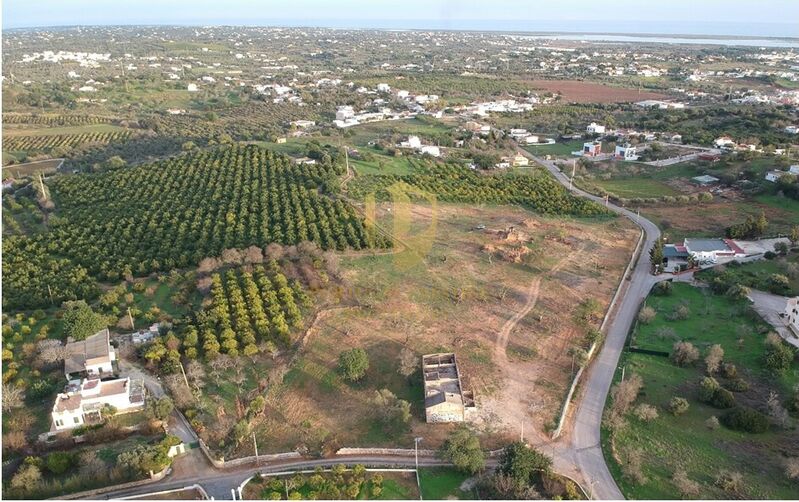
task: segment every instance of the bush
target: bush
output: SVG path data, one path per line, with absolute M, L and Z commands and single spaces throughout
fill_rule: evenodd
M 369 367 L 369 361 L 366 352 L 361 348 L 355 348 L 341 353 L 339 357 L 339 371 L 345 379 L 353 382 L 358 380 L 363 377 Z
M 764 362 L 765 366 L 775 373 L 781 373 L 788 369 L 794 358 L 794 352 L 776 333 L 771 333 L 767 336 L 766 343 L 766 349 L 764 357 Z
M 644 306 L 640 311 L 638 315 L 638 320 L 643 324 L 648 324 L 652 322 L 656 317 L 656 313 L 655 309 L 649 306 Z
M 683 414 L 688 411 L 690 406 L 688 401 L 684 398 L 675 396 L 670 401 L 668 406 L 669 410 L 673 415 L 678 416 Z
M 663 281 L 656 284 L 654 289 L 654 293 L 659 296 L 668 296 L 672 294 L 673 288 L 671 281 Z
M 671 360 L 678 366 L 687 366 L 699 359 L 699 350 L 689 342 L 680 341 L 674 344 L 672 353 L 670 355 Z
M 735 399 L 733 394 L 727 389 L 720 388 L 715 391 L 710 402 L 711 405 L 717 408 L 722 409 L 727 409 L 732 408 L 735 404 Z
M 47 455 L 46 460 L 46 466 L 49 471 L 56 475 L 62 474 L 72 467 L 75 459 L 70 453 L 58 451 L 57 452 L 53 452 Z
M 743 392 L 747 391 L 750 387 L 748 382 L 742 378 L 736 378 L 728 381 L 726 387 L 730 390 L 734 392 Z
M 743 488 L 743 477 L 740 473 L 732 471 L 722 470 L 716 478 L 716 485 L 727 493 L 739 493 Z
M 633 411 L 634 415 L 641 421 L 648 422 L 657 419 L 658 415 L 657 408 L 651 405 L 647 404 L 639 404 Z
M 731 429 L 736 430 L 753 433 L 762 433 L 767 431 L 769 427 L 769 421 L 767 417 L 761 413 L 751 408 L 739 406 L 722 416 L 721 421 L 725 426 Z
M 716 416 L 712 416 L 705 421 L 705 425 L 708 429 L 713 430 L 719 429 L 718 428 L 720 424 L 718 419 Z
M 485 455 L 481 449 L 479 439 L 471 430 L 464 426 L 461 426 L 453 431 L 445 441 L 439 452 L 440 457 L 453 463 L 455 467 L 462 471 L 470 474 L 474 474 L 482 469 L 485 465 Z
M 725 378 L 732 379 L 737 378 L 737 367 L 732 363 L 722 363 L 722 374 Z
M 699 392 L 699 400 L 703 402 L 708 403 L 712 400 L 716 392 L 720 389 L 720 385 L 716 379 L 712 377 L 704 377 L 700 383 Z

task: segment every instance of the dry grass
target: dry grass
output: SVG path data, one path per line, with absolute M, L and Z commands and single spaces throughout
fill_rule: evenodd
M 638 101 L 650 99 L 664 99 L 669 97 L 662 94 L 635 89 L 609 86 L 600 83 L 564 80 L 536 80 L 529 82 L 532 86 L 551 92 L 561 94 L 563 101 L 581 103 L 613 103 Z

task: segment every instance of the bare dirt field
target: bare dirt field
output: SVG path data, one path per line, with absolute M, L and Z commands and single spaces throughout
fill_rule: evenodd
M 423 353 L 455 351 L 466 388 L 475 392 L 478 409 L 476 423 L 487 447 L 497 446 L 509 437 L 516 437 L 523 422 L 527 436 L 544 433 L 559 410 L 574 368 L 569 349 L 580 345 L 590 325 L 599 325 L 596 319 L 587 323 L 578 318 L 583 300 L 590 297 L 598 300 L 603 313 L 639 234 L 623 219 L 581 221 L 563 218 L 544 218 L 515 207 L 470 207 L 444 204 L 436 209 L 437 225 L 428 250 L 344 257 L 339 266 L 359 307 L 334 310 L 319 318 L 280 386 L 268 394 L 266 416 L 256 427 L 260 451 L 287 451 L 298 447 L 322 453 L 344 446 L 413 446 L 413 436 L 424 436 L 423 448 L 436 448 L 453 427 L 425 423 L 422 382 L 419 367 L 408 377 L 399 374 L 401 350 L 410 348 L 417 362 Z M 364 348 L 371 362 L 365 377 L 355 384 L 344 381 L 335 370 L 340 352 L 355 347 Z M 374 405 L 375 392 L 384 388 L 411 404 L 412 417 L 408 426 L 384 421 L 381 407 Z M 412 205 L 411 235 L 430 225 L 433 212 L 429 206 Z M 380 220 L 391 226 L 390 213 L 382 206 Z M 248 441 L 239 447 L 236 456 L 250 454 Z
M 630 102 L 651 99 L 664 99 L 669 97 L 658 93 L 629 88 L 615 87 L 592 82 L 565 80 L 534 80 L 529 82 L 534 87 L 561 95 L 563 101 L 581 103 L 607 103 Z

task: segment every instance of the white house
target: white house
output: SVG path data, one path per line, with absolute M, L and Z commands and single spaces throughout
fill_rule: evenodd
M 795 164 L 797 165 L 791 165 L 788 170 L 787 172 L 790 174 L 795 175 L 799 175 L 799 164 Z
M 683 245 L 688 254 L 700 263 L 715 263 L 718 258 L 738 258 L 746 256 L 746 252 L 731 239 L 685 239 Z
M 797 336 L 799 336 L 799 296 L 797 297 L 789 298 L 786 305 L 785 316 L 788 326 L 793 332 Z
M 788 174 L 788 172 L 776 170 L 770 170 L 765 175 L 765 180 L 775 183 L 779 181 L 782 177 Z
M 523 138 L 523 142 L 526 144 L 535 144 L 539 143 L 539 137 L 535 135 L 528 135 Z
M 614 158 L 626 161 L 634 161 L 638 159 L 637 151 L 636 147 L 629 144 L 622 145 L 618 145 L 615 147 Z
M 434 157 L 438 157 L 441 155 L 439 146 L 425 145 L 424 145 L 419 148 L 419 150 L 422 154 L 426 154 L 430 155 Z
M 528 130 L 524 129 L 515 128 L 510 130 L 510 136 L 516 140 L 519 140 L 529 135 Z
M 717 138 L 714 142 L 714 146 L 717 148 L 733 148 L 736 144 L 731 138 L 727 136 Z
M 788 126 L 784 129 L 786 133 L 793 134 L 799 134 L 799 126 L 798 126 L 790 125 L 792 126 Z
M 384 92 L 388 93 L 391 89 L 389 84 L 385 83 L 379 83 L 377 86 L 377 91 L 380 92 Z
M 291 122 L 291 126 L 292 125 L 299 128 L 306 128 L 311 127 L 315 125 L 315 122 L 310 120 L 298 120 Z
M 197 92 L 198 90 L 197 84 L 191 83 L 187 85 L 187 91 L 190 92 Z
M 418 149 L 422 147 L 421 139 L 417 136 L 409 136 L 407 141 L 401 142 L 400 145 L 401 147 Z
M 113 363 L 116 359 L 116 354 L 110 344 L 110 334 L 107 328 L 83 340 L 77 341 L 68 340 L 66 347 L 66 354 L 64 362 L 64 372 L 68 379 L 71 374 L 85 374 L 91 376 L 100 376 L 113 373 Z
M 63 392 L 57 396 L 51 415 L 54 428 L 58 431 L 72 429 L 85 424 L 99 423 L 102 419 L 102 410 L 106 405 L 113 406 L 117 412 L 125 412 L 144 407 L 144 387 L 142 381 L 132 381 L 128 378 L 124 378 L 102 381 L 98 378 L 80 380 L 71 380 Z
M 587 126 L 585 131 L 589 134 L 603 134 L 606 132 L 606 128 L 604 125 L 600 125 L 593 122 Z
M 353 108 L 354 107 L 347 105 L 337 107 L 336 116 L 336 120 L 345 121 L 354 117 L 354 112 Z

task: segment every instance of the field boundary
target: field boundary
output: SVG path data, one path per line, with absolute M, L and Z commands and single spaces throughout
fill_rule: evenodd
M 604 339 L 604 336 L 599 340 L 595 341 L 589 349 L 587 353 L 587 362 L 583 366 L 579 368 L 573 379 L 570 387 L 562 406 L 561 411 L 556 428 L 551 437 L 553 440 L 558 438 L 561 433 L 570 409 L 570 405 L 574 394 L 580 382 L 584 370 L 588 367 L 597 348 Z M 640 257 L 641 248 L 644 241 L 645 233 L 644 229 L 641 227 L 638 241 L 634 250 L 617 286 L 599 329 L 603 336 L 608 321 L 615 309 L 619 297 L 625 285 L 625 281 Z

